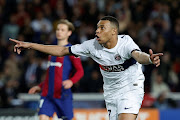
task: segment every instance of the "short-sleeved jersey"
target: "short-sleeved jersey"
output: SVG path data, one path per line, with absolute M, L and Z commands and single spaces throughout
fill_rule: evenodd
M 130 83 L 140 79 L 144 80 L 144 76 L 142 72 L 141 65 L 136 60 L 132 58 L 131 53 L 135 50 L 140 50 L 140 49 L 137 45 L 132 39 L 129 35 L 118 35 L 118 41 L 115 47 L 110 49 L 108 49 L 99 44 L 96 38 L 86 41 L 81 44 L 74 45 L 70 48 L 70 52 L 78 56 L 85 56 L 90 57 L 99 64 L 101 73 L 103 77 L 104 84 L 103 89 L 104 87 L 104 94 L 106 100 L 106 96 L 111 97 L 115 91 L 117 91 Z

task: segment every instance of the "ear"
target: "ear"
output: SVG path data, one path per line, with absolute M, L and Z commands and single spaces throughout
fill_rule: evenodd
M 73 31 L 68 31 L 68 36 L 71 36 L 72 32 Z
M 113 28 L 112 31 L 112 35 L 118 34 L 117 33 L 117 29 Z

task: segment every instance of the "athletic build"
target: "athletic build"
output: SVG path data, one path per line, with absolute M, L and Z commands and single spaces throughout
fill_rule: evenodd
M 56 56 L 72 55 L 71 54 L 78 56 L 82 55 L 91 57 L 94 60 L 99 64 L 101 72 L 103 76 L 104 84 L 104 96 L 108 112 L 109 112 L 110 120 L 135 120 L 137 116 L 143 99 L 144 91 L 143 87 L 144 77 L 142 73 L 141 66 L 140 64 L 154 64 L 157 68 L 160 64 L 159 56 L 163 56 L 163 53 L 153 54 L 153 52 L 150 48 L 149 54 L 142 52 L 139 48 L 128 35 L 118 35 L 119 24 L 116 18 L 109 16 L 105 16 L 98 22 L 97 27 L 96 34 L 96 38 L 85 42 L 81 44 L 70 47 L 49 46 L 32 43 L 27 43 L 11 39 L 9 39 L 17 44 L 14 47 L 14 51 L 20 54 L 22 48 L 29 48 L 37 50 L 46 53 Z

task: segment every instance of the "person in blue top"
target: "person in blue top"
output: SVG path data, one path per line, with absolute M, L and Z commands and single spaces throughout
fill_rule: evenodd
M 46 77 L 44 81 L 38 85 L 33 87 L 29 90 L 29 94 L 34 94 L 41 91 L 41 98 L 39 108 L 40 108 L 38 113 L 39 115 L 39 119 L 42 120 L 49 120 L 50 117 L 53 117 L 53 114 L 56 113 L 58 117 L 58 118 L 62 118 L 64 120 L 71 120 L 73 117 L 72 93 L 70 88 L 83 77 L 84 73 L 80 58 L 79 57 L 69 56 L 59 57 L 50 55 L 48 59 L 48 68 L 46 73 Z M 71 35 L 74 29 L 74 27 L 72 23 L 67 20 L 63 19 L 58 22 L 56 30 L 56 37 L 58 41 L 58 46 L 63 46 L 68 47 L 72 45 L 68 42 L 69 35 L 70 36 Z

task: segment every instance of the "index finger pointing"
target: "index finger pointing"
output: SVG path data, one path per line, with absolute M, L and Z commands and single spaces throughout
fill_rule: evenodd
M 17 43 L 20 41 L 10 38 L 9 39 L 9 40 L 14 42 Z
M 163 56 L 163 53 L 156 53 L 158 54 L 153 54 L 156 56 Z

